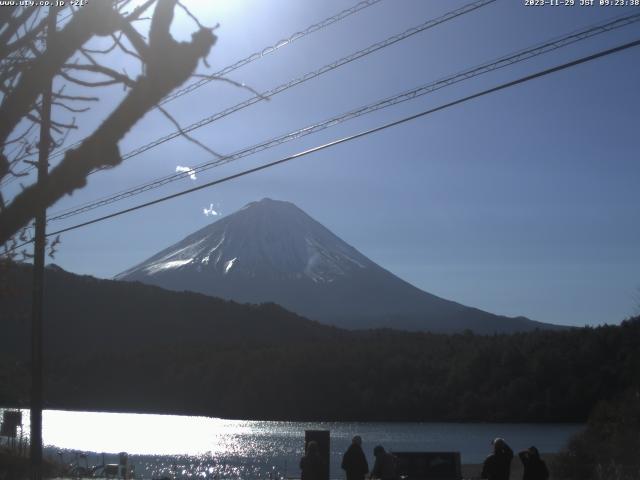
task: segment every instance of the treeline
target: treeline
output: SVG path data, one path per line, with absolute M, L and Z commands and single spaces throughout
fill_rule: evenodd
M 71 354 L 81 357 L 100 352 L 113 355 L 126 355 L 141 348 L 154 348 L 169 342 L 176 345 L 204 342 L 210 345 L 235 345 L 242 343 L 278 344 L 283 342 L 303 340 L 328 339 L 341 334 L 340 330 L 307 320 L 274 304 L 252 305 L 241 304 L 190 292 L 175 292 L 144 284 L 104 280 L 72 274 L 55 267 L 48 267 L 45 272 L 44 319 L 43 323 L 45 355 L 51 358 Z M 31 267 L 0 261 L 0 353 L 10 354 L 25 361 L 29 359 L 32 286 Z
M 537 332 L 507 336 L 405 334 L 391 331 L 378 331 L 327 340 L 296 342 L 291 344 L 222 346 L 215 348 L 197 344 L 135 349 L 122 357 L 102 354 L 79 359 L 71 354 L 57 359 L 48 370 L 47 398 L 50 407 L 62 408 L 186 413 L 236 418 L 306 420 L 508 421 L 537 422 L 584 421 L 596 403 L 637 385 L 640 377 L 640 318 L 616 326 L 581 329 L 563 332 Z
M 46 400 L 48 408 L 59 408 L 196 414 L 234 418 L 308 420 L 507 421 L 540 422 L 584 421 L 596 403 L 640 384 L 640 317 L 615 326 L 486 336 L 469 333 L 452 335 L 409 333 L 387 330 L 348 332 L 309 321 L 273 305 L 247 306 L 190 293 L 169 292 L 155 287 L 100 280 L 50 269 L 47 273 L 46 324 Z M 28 268 L 13 265 L 0 278 L 6 288 L 0 314 L 0 405 L 28 405 L 28 321 L 30 278 Z
M 611 400 L 599 402 L 590 415 L 585 430 L 574 436 L 561 454 L 555 459 L 554 466 L 556 477 L 565 480 L 599 480 L 604 479 L 627 480 L 637 480 L 640 476 L 640 420 L 640 390 L 630 389 L 622 394 L 617 395 Z

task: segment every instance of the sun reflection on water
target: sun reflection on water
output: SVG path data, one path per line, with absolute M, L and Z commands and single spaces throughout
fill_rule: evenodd
M 460 451 L 464 463 L 480 463 L 487 454 L 487 440 L 500 436 L 507 438 L 514 449 L 523 449 L 534 443 L 542 452 L 558 452 L 565 444 L 569 437 L 581 429 L 583 425 L 535 424 L 484 424 L 352 422 L 283 422 L 229 420 L 214 418 L 165 415 L 54 411 L 45 411 L 43 417 L 43 435 L 48 455 L 66 463 L 96 465 L 118 462 L 118 452 L 127 452 L 138 478 L 213 479 L 217 480 L 234 479 L 277 480 L 289 477 L 300 478 L 299 461 L 302 455 L 305 429 L 331 430 L 330 461 L 332 478 L 341 477 L 340 461 L 354 434 L 362 435 L 365 453 L 371 464 L 373 446 L 380 444 L 393 451 Z M 23 432 L 29 432 L 29 411 L 23 411 Z M 89 452 L 86 461 L 77 452 Z
M 45 444 L 57 446 L 52 451 L 61 448 L 67 451 L 66 461 L 73 461 L 73 451 L 112 452 L 128 452 L 130 464 L 135 465 L 136 476 L 147 479 L 154 478 L 249 479 L 279 479 L 298 472 L 284 458 L 301 456 L 304 433 L 299 424 L 280 422 L 278 432 L 273 431 L 268 422 L 228 420 L 216 418 L 163 415 L 87 412 L 45 411 L 43 417 L 43 435 Z M 106 463 L 117 463 L 117 456 L 109 454 L 104 457 Z M 102 464 L 102 456 L 97 454 L 90 464 Z M 28 422 L 28 411 L 23 415 Z

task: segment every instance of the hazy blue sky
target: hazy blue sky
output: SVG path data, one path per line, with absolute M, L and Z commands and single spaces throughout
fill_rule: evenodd
M 637 312 L 640 301 L 640 155 L 640 48 L 634 49 L 491 95 L 339 147 L 204 191 L 64 235 L 55 263 L 71 271 L 109 278 L 217 218 L 202 214 L 211 203 L 224 217 L 251 201 L 266 197 L 291 201 L 380 265 L 430 293 L 500 314 L 523 315 L 541 321 L 575 325 L 615 323 Z M 615 16 L 640 11 L 640 7 L 526 7 L 523 0 L 499 0 L 493 4 L 415 36 L 195 132 L 194 136 L 221 153 L 231 152 L 486 61 Z M 263 91 L 468 2 L 455 1 L 386 0 L 233 73 L 229 77 Z M 171 192 L 177 191 L 414 113 L 537 70 L 640 37 L 640 23 L 449 88 L 210 171 L 172 185 L 48 227 L 53 230 Z M 212 72 L 351 5 L 356 1 L 235 0 L 188 3 L 205 24 L 220 23 L 219 40 L 209 59 Z M 87 187 L 48 210 L 52 213 L 173 172 L 177 165 L 191 166 L 210 159 L 207 153 L 182 138 L 133 158 L 119 168 L 92 176 Z M 251 96 L 250 92 L 217 81 L 166 106 L 185 125 Z M 154 111 L 121 143 L 123 153 L 173 129 L 173 125 Z M 123 94 L 119 87 L 103 93 L 105 101 L 83 118 L 78 136 L 88 133 Z M 186 36 L 196 27 L 181 15 L 175 24 L 175 35 Z M 134 64 L 123 58 L 114 60 L 134 73 Z

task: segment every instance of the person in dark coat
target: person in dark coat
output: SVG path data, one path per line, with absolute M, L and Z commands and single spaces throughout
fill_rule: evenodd
M 513 451 L 502 438 L 496 438 L 493 442 L 493 446 L 494 452 L 486 458 L 482 468 L 481 478 L 491 480 L 509 480 L 511 462 L 514 456 Z
M 548 480 L 549 476 L 549 472 L 545 462 L 541 459 L 538 451 L 535 446 L 531 446 L 529 449 L 519 452 L 519 456 L 523 464 L 524 470 L 522 480 Z
M 301 480 L 322 480 L 324 468 L 323 462 L 319 452 L 319 447 L 317 441 L 308 441 L 307 448 L 305 456 L 300 460 Z
M 398 462 L 396 457 L 390 453 L 386 452 L 382 446 L 379 445 L 374 448 L 375 463 L 371 475 L 373 478 L 377 478 L 381 480 L 398 480 L 397 470 Z
M 369 471 L 369 466 L 362 448 L 362 440 L 360 436 L 354 436 L 351 444 L 345 453 L 342 460 L 341 467 L 346 473 L 347 480 L 363 480 L 365 476 Z

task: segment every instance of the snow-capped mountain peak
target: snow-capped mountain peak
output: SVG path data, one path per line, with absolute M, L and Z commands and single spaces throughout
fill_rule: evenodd
M 172 270 L 185 272 L 189 270 L 214 272 L 221 275 L 242 274 L 252 277 L 275 274 L 279 276 L 299 279 L 304 277 L 315 282 L 333 282 L 337 276 L 349 274 L 352 270 L 366 268 L 371 262 L 351 246 L 341 240 L 293 204 L 266 198 L 257 202 L 252 202 L 233 214 L 217 221 L 116 277 L 120 279 L 143 276 L 152 276 Z
M 189 290 L 237 301 L 254 303 L 273 302 L 311 319 L 350 328 L 392 327 L 409 330 L 460 331 L 467 329 L 488 333 L 544 328 L 545 325 L 522 318 L 513 319 L 499 316 L 437 297 L 412 286 L 376 264 L 339 238 L 292 203 L 266 199 L 250 203 L 238 211 L 203 228 L 116 277 L 120 280 L 136 280 L 174 290 Z

